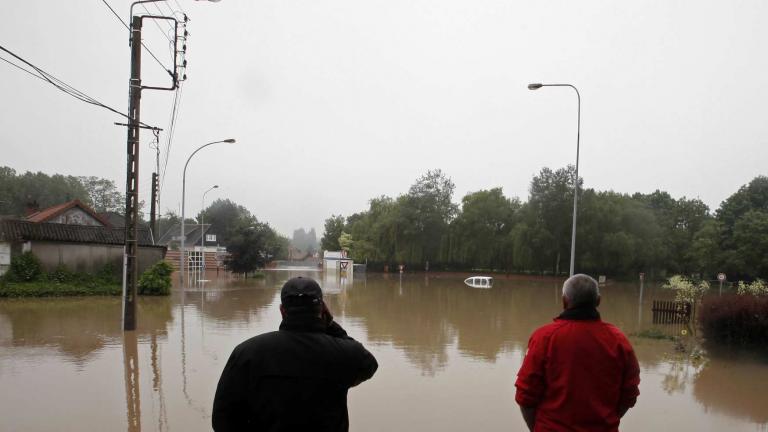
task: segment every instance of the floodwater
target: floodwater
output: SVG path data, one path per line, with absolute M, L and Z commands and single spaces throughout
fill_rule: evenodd
M 120 328 L 121 302 L 119 298 L 0 300 L 0 431 L 114 430 L 141 431 L 210 431 L 211 405 L 218 377 L 233 347 L 250 336 L 278 328 L 279 286 L 298 272 L 274 271 L 261 280 L 216 280 L 182 294 L 178 287 L 169 298 L 141 298 L 138 312 L 139 330 L 123 334 Z M 351 431 L 525 431 L 525 427 L 514 400 L 514 382 L 531 331 L 555 317 L 560 308 L 559 281 L 498 277 L 491 289 L 470 288 L 463 284 L 463 275 L 357 275 L 351 282 L 320 273 L 303 273 L 321 279 L 330 309 L 349 334 L 369 347 L 381 365 L 373 379 L 349 391 Z M 641 365 L 641 396 L 622 422 L 622 431 L 768 431 L 768 360 L 731 352 L 699 352 L 689 329 L 679 342 L 630 336 Z M 681 335 L 684 327 L 652 324 L 651 300 L 669 298 L 669 293 L 655 287 L 610 283 L 602 288 L 603 301 L 600 309 L 604 319 L 619 326 L 629 336 L 654 327 L 667 335 Z

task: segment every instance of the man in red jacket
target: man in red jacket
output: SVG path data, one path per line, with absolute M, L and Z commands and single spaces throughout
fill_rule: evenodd
M 639 366 L 631 345 L 622 332 L 616 327 L 601 320 L 597 310 L 600 300 L 598 284 L 592 277 L 578 273 L 564 282 L 562 296 L 564 311 L 551 323 L 536 330 L 530 338 L 527 352 L 516 382 L 516 398 L 529 429 L 533 432 L 558 431 L 591 432 L 616 432 L 622 416 L 634 405 L 639 394 Z

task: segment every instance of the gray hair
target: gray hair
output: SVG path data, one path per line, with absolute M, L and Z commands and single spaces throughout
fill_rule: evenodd
M 563 285 L 563 295 L 568 301 L 570 307 L 587 306 L 596 306 L 599 295 L 599 289 L 597 281 L 593 278 L 585 274 L 576 274 L 567 279 Z

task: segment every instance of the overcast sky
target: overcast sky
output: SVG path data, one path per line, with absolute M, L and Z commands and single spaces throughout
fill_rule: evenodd
M 180 208 L 183 161 L 198 146 L 217 139 L 236 138 L 237 144 L 218 144 L 199 152 L 188 168 L 187 215 L 199 212 L 203 191 L 215 183 L 221 186 L 207 198 L 230 197 L 288 236 L 298 227 L 321 229 L 325 217 L 364 210 L 372 196 L 402 194 L 427 169 L 441 168 L 455 181 L 457 203 L 467 192 L 502 186 L 506 194 L 526 200 L 531 177 L 543 167 L 560 168 L 575 161 L 576 96 L 569 88 L 526 89 L 529 82 L 563 82 L 575 84 L 582 93 L 581 173 L 586 187 L 630 193 L 664 189 L 676 197 L 699 197 L 714 210 L 728 196 L 757 175 L 765 175 L 768 152 L 768 1 L 632 1 L 346 0 L 264 1 L 224 0 L 217 4 L 178 0 L 190 17 L 189 67 L 162 193 L 162 211 Z M 70 97 L 0 61 L 0 164 L 23 170 L 112 178 L 124 189 L 126 130 L 112 124 L 120 117 Z M 61 79 L 118 110 L 126 112 L 130 54 L 127 31 L 100 0 L 25 0 L 3 2 L 0 18 L 0 43 Z M 167 129 L 173 97 L 171 92 L 144 91 L 141 121 Z M 155 165 L 150 133 L 142 134 L 141 198 L 149 201 L 149 179 Z M 148 47 L 168 64 L 168 43 L 153 23 L 144 24 Z M 144 84 L 163 83 L 162 68 L 144 53 Z M 127 21 L 129 0 L 106 0 Z

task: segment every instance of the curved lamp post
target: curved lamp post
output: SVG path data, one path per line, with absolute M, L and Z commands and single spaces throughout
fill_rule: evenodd
M 226 139 L 208 143 L 199 147 L 190 155 L 186 161 L 183 172 L 182 191 L 181 229 L 180 236 L 180 281 L 182 285 L 182 290 L 184 287 L 184 269 L 185 247 L 184 245 L 185 241 L 185 190 L 186 172 L 188 164 L 193 156 L 202 149 L 208 146 L 219 143 L 236 143 L 235 139 Z
M 574 276 L 575 258 L 576 230 L 577 214 L 578 190 L 579 190 L 578 179 L 580 140 L 580 94 L 577 88 L 570 84 L 552 84 L 532 83 L 528 85 L 528 90 L 537 90 L 543 87 L 570 87 L 576 92 L 578 105 L 577 108 L 577 137 L 576 160 L 574 182 L 574 195 L 573 206 L 572 229 L 571 249 L 570 256 L 570 276 Z
M 205 256 L 205 236 L 204 227 L 204 221 L 205 201 L 205 197 L 207 193 L 214 189 L 220 188 L 218 185 L 214 185 L 203 193 L 201 212 L 201 224 L 202 238 L 203 260 L 202 266 L 203 278 L 205 275 L 205 261 L 206 263 Z

